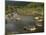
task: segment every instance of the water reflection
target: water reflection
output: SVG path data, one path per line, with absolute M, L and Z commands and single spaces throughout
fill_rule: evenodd
M 35 21 L 33 16 L 23 16 L 19 17 L 21 19 L 17 19 L 19 18 L 15 19 L 13 18 L 11 21 L 10 19 L 6 20 L 7 22 L 6 21 L 6 26 L 7 32 L 11 32 L 18 33 L 31 32 L 38 32 L 36 30 L 40 28 L 41 27 L 42 29 L 41 25 L 42 27 L 42 23 L 35 22 Z M 38 18 L 34 18 L 36 19 L 38 19 Z M 36 27 L 39 26 L 40 26 L 40 27 Z M 16 20 L 17 20 L 17 21 L 16 22 Z M 32 20 L 33 20 L 33 21 L 32 22 Z

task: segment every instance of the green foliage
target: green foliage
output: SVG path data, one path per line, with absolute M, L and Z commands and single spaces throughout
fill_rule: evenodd
M 24 5 L 26 4 L 19 4 L 10 6 L 12 5 L 10 5 L 6 6 L 6 14 L 14 12 L 14 11 L 21 15 L 33 15 L 34 13 L 38 13 L 42 15 L 43 15 L 44 8 L 44 4 L 42 3 L 27 3 L 29 4 Z M 19 5 L 20 5 L 20 6 L 19 7 Z

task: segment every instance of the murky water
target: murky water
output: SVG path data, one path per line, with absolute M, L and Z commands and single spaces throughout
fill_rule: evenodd
M 6 24 L 6 32 L 24 33 L 24 32 L 26 33 L 27 31 L 28 33 L 31 32 L 32 33 L 32 32 L 42 32 L 43 29 L 42 27 L 37 27 L 35 22 L 35 24 L 34 17 L 33 16 L 22 16 L 20 17 L 20 20 L 15 20 L 13 19 L 13 20 L 9 20 L 6 22 L 7 24 Z M 27 28 L 25 29 L 25 28 Z M 27 30 L 26 30 L 27 29 Z

